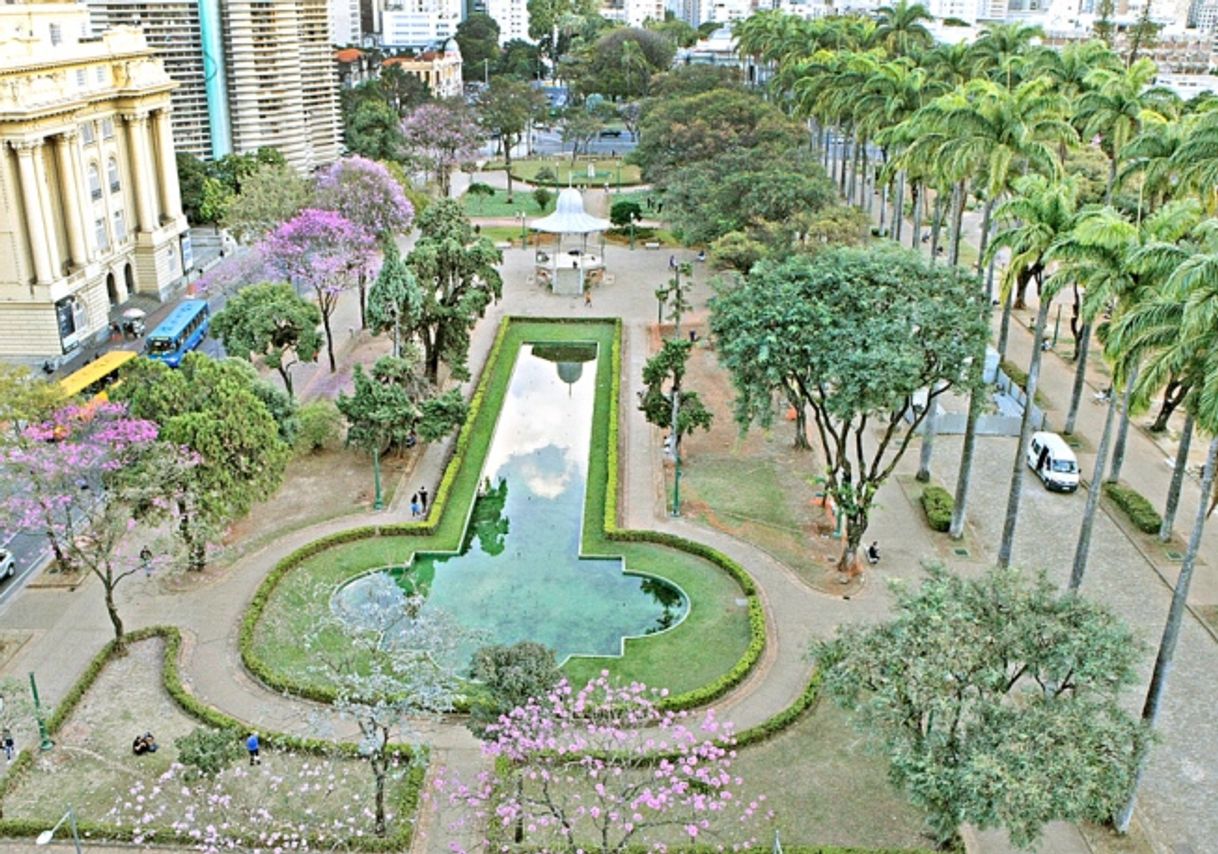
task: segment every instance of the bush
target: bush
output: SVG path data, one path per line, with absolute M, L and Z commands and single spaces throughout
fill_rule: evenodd
M 204 727 L 198 727 L 189 734 L 174 740 L 174 745 L 178 752 L 178 760 L 189 769 L 188 773 L 190 777 L 204 776 L 213 777 L 240 759 L 243 751 L 236 735 L 232 731 L 220 730 Z
M 925 487 L 921 495 L 921 502 L 929 527 L 933 530 L 946 533 L 949 529 L 954 508 L 954 500 L 951 494 L 944 488 L 936 485 Z
M 1000 368 L 1012 382 L 1026 393 L 1028 378 L 1027 372 L 1008 360 L 1001 361 Z M 1043 410 L 1048 409 L 1048 403 L 1041 393 L 1039 386 L 1035 396 L 1035 402 L 1036 406 Z
M 554 194 L 550 189 L 543 187 L 538 187 L 532 191 L 532 197 L 541 211 L 545 212 L 554 198 Z
M 1137 529 L 1148 534 L 1155 534 L 1161 529 L 1162 519 L 1150 501 L 1134 489 L 1117 483 L 1104 483 L 1102 492 L 1114 502 L 1125 514 Z
M 547 183 L 552 184 L 556 184 L 558 179 L 556 172 L 552 167 L 544 166 L 537 171 L 534 176 L 534 183 L 541 184 Z
M 342 435 L 343 417 L 332 400 L 322 399 L 303 404 L 297 416 L 299 425 L 294 446 L 299 453 L 311 453 L 321 450 L 330 450 L 338 446 Z

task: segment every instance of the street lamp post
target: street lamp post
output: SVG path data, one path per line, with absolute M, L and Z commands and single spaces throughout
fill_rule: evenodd
M 56 831 L 67 821 L 73 838 L 76 854 L 81 854 L 82 848 L 78 831 L 75 810 L 70 804 L 66 812 L 51 829 L 43 831 L 36 837 L 35 842 L 36 846 L 45 846 L 51 842 Z
M 526 222 L 527 216 L 525 212 L 522 210 L 517 212 L 517 218 L 519 219 L 521 227 L 521 239 L 522 249 L 527 249 L 527 231 Z
M 382 492 L 382 486 L 380 460 L 380 452 L 379 447 L 374 447 L 373 452 L 374 484 L 374 503 L 373 507 L 374 511 L 382 510 L 384 506 Z
M 54 744 L 53 740 L 49 736 L 41 706 L 34 671 L 29 671 L 29 678 L 40 739 L 40 750 L 47 751 L 53 748 Z
M 659 303 L 659 316 L 658 323 L 662 323 L 663 303 L 671 297 L 672 303 L 672 315 L 674 322 L 674 340 L 680 340 L 680 322 L 683 311 L 689 307 L 685 299 L 685 292 L 690 285 L 681 283 L 681 276 L 692 277 L 692 266 L 687 262 L 679 262 L 674 269 L 674 276 L 665 287 L 658 288 L 655 292 Z M 671 393 L 672 407 L 670 434 L 671 449 L 674 463 L 674 488 L 671 516 L 680 516 L 680 494 L 681 460 L 679 450 L 679 436 L 678 431 L 679 419 L 680 391 L 676 384 L 675 377 Z

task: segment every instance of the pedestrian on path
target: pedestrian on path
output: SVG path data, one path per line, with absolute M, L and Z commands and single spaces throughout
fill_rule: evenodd
M 592 297 L 590 288 L 586 288 L 584 292 L 584 301 L 585 307 L 592 307 Z
M 10 728 L 5 727 L 0 735 L 0 743 L 3 747 L 6 759 L 9 763 L 13 761 L 15 754 L 15 742 Z
M 260 755 L 260 739 L 257 732 L 251 732 L 246 741 L 246 747 L 249 754 L 251 766 L 261 764 Z
M 144 546 L 139 553 L 139 558 L 141 562 L 141 567 L 143 568 L 146 578 L 151 578 L 152 572 L 152 554 L 148 546 Z
M 419 495 L 422 512 L 426 513 L 428 505 L 428 494 L 426 486 L 422 486 L 419 491 Z
M 411 514 L 412 518 L 417 518 L 420 514 L 420 506 L 418 492 L 412 495 L 410 503 Z

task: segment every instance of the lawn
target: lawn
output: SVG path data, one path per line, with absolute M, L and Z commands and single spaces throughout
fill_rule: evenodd
M 584 159 L 577 160 L 573 167 L 569 157 L 558 158 L 514 160 L 512 164 L 512 176 L 531 183 L 537 183 L 537 173 L 544 168 L 548 168 L 556 174 L 556 179 L 543 182 L 564 188 L 569 182 L 579 186 L 602 186 L 608 183 L 610 187 L 639 185 L 642 181 L 639 166 L 625 163 L 621 158 L 603 158 L 592 161 Z M 589 178 L 588 171 L 589 164 L 594 165 L 595 175 Z
M 106 835 L 103 828 L 129 824 L 143 808 L 156 817 L 148 825 L 157 831 L 152 838 L 167 838 L 170 820 L 177 820 L 191 805 L 199 811 L 200 825 L 220 818 L 207 812 L 200 795 L 184 795 L 180 785 L 163 785 L 161 778 L 179 758 L 174 741 L 202 726 L 175 703 L 163 686 L 162 666 L 165 640 L 155 637 L 133 643 L 127 656 L 112 658 L 55 735 L 55 749 L 37 757 L 35 766 L 21 777 L 2 802 L 5 820 L 27 820 L 50 827 L 62 816 L 65 804 L 71 804 L 80 823 L 95 836 Z M 345 828 L 342 835 L 369 835 L 373 826 L 363 813 L 373 797 L 373 780 L 366 763 L 356 759 L 264 750 L 261 765 L 250 767 L 239 744 L 236 761 L 221 774 L 216 788 L 204 787 L 229 799 L 222 819 L 231 823 L 227 835 L 253 837 L 262 832 L 286 831 L 304 824 L 312 834 L 324 826 Z M 136 757 L 130 748 L 134 737 L 147 731 L 154 733 L 160 750 Z M 394 804 L 401 779 L 395 773 L 387 802 Z M 120 808 L 120 803 L 136 801 L 137 796 L 147 798 L 140 808 Z M 160 795 L 149 793 L 160 784 Z
M 489 366 L 481 405 L 464 438 L 466 451 L 454 475 L 447 502 L 431 534 L 424 536 L 380 536 L 335 546 L 308 558 L 286 574 L 272 592 L 252 634 L 249 654 L 286 682 L 321 687 L 322 679 L 313 672 L 300 639 L 308 634 L 319 609 L 329 608 L 329 597 L 338 584 L 368 569 L 406 563 L 415 551 L 452 551 L 459 543 L 520 344 L 533 341 L 596 341 L 601 345 L 582 540 L 583 554 L 623 556 L 629 569 L 667 578 L 687 592 L 693 602 L 687 620 L 668 632 L 627 641 L 625 656 L 573 659 L 566 667 L 573 680 L 581 680 L 604 669 L 625 679 L 637 680 L 678 693 L 705 685 L 738 663 L 749 643 L 748 608 L 741 588 L 729 575 L 713 563 L 680 550 L 639 542 L 608 541 L 603 530 L 610 419 L 616 408 L 611 398 L 612 362 L 609 356 L 617 329 L 609 323 L 559 324 L 512 322 L 503 338 L 499 355 Z M 325 638 L 326 644 L 342 645 L 341 636 Z
M 542 216 L 553 210 L 556 192 L 551 190 L 551 198 L 545 211 L 538 206 L 530 189 L 515 188 L 511 202 L 508 201 L 507 190 L 494 187 L 493 195 L 485 195 L 468 191 L 460 197 L 466 215 L 472 218 L 493 218 L 514 217 L 522 210 L 529 219 Z M 519 227 L 514 230 L 519 234 Z

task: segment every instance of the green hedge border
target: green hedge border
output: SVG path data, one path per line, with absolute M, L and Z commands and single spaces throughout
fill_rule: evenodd
M 248 732 L 252 726 L 200 701 L 182 683 L 179 664 L 182 637 L 178 627 L 160 625 L 142 628 L 125 634 L 125 646 L 157 637 L 163 640 L 162 683 L 171 698 L 185 714 L 207 726 L 237 734 Z M 408 771 L 395 804 L 398 813 L 397 832 L 383 838 L 372 836 L 354 836 L 344 841 L 349 849 L 361 851 L 400 851 L 409 849 L 413 836 L 416 816 L 423 784 L 425 770 L 422 763 L 415 763 Z M 61 729 L 118 651 L 117 644 L 112 639 L 94 657 L 51 714 L 46 723 L 48 733 L 53 736 Z M 334 742 L 267 731 L 258 727 L 263 744 L 273 749 L 353 759 L 359 758 L 358 744 L 348 742 Z M 28 748 L 21 751 L 0 782 L 0 807 L 34 765 L 37 748 Z M 0 818 L 0 837 L 35 837 L 48 828 L 45 820 Z M 81 835 L 107 841 L 132 841 L 132 829 L 86 821 L 77 825 Z M 162 828 L 153 828 L 156 843 L 191 844 L 197 839 Z M 414 753 L 409 745 L 394 744 L 388 748 L 400 761 L 411 761 Z
M 936 485 L 929 485 L 924 488 L 919 499 L 928 527 L 937 532 L 948 532 L 954 509 L 954 497 L 943 487 Z
M 662 705 L 667 710 L 689 709 L 704 705 L 726 694 L 747 677 L 763 655 L 766 643 L 766 626 L 763 606 L 752 578 L 738 563 L 712 547 L 663 532 L 620 529 L 617 525 L 619 479 L 619 414 L 621 387 L 621 350 L 622 324 L 620 318 L 539 318 L 508 315 L 501 322 L 470 403 L 468 415 L 449 456 L 428 517 L 422 522 L 358 527 L 317 539 L 281 559 L 259 586 L 244 614 L 239 634 L 240 657 L 248 673 L 272 690 L 327 704 L 334 701 L 334 691 L 286 677 L 270 668 L 254 651 L 254 634 L 270 597 L 285 575 L 310 557 L 335 545 L 383 535 L 420 536 L 434 533 L 438 529 L 473 433 L 474 425 L 482 408 L 511 324 L 556 325 L 590 324 L 612 326 L 611 373 L 605 481 L 605 504 L 602 532 L 606 540 L 623 542 L 640 541 L 679 549 L 712 562 L 736 581 L 747 599 L 750 640 L 742 656 L 727 672 L 704 686 L 665 698 Z M 467 704 L 459 701 L 457 711 L 468 711 Z
M 1124 484 L 1108 482 L 1102 484 L 1102 492 L 1115 506 L 1123 512 L 1133 526 L 1144 534 L 1158 534 L 1162 525 L 1162 518 L 1151 501 L 1135 489 Z

